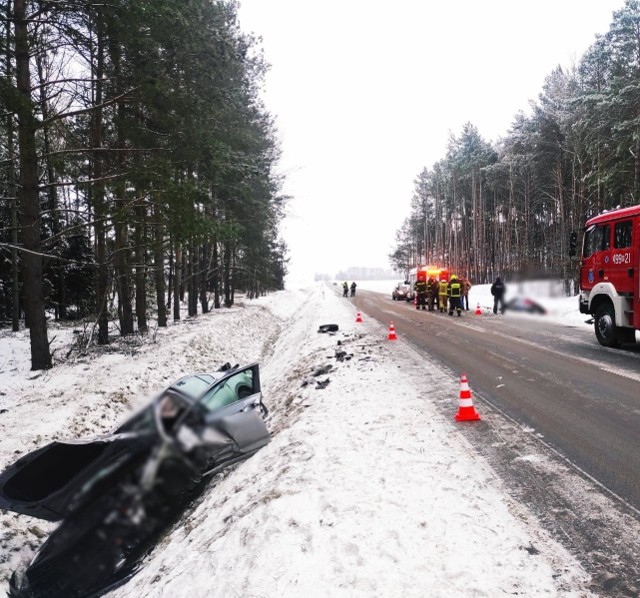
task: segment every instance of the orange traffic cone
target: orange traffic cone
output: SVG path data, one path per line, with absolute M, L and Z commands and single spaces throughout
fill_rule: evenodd
M 477 307 L 475 311 L 475 315 L 482 315 L 482 311 L 479 302 L 477 303 Z
M 396 334 L 395 329 L 393 322 L 391 322 L 389 328 L 388 336 L 388 340 L 398 340 L 398 338 Z
M 363 321 L 361 314 L 359 311 L 357 311 L 356 318 L 355 322 L 358 323 L 362 323 Z
M 455 421 L 469 421 L 480 420 L 480 415 L 475 410 L 472 399 L 471 392 L 469 388 L 467 378 L 464 373 L 461 377 L 461 381 L 459 401 L 459 408 L 458 412 L 455 416 Z

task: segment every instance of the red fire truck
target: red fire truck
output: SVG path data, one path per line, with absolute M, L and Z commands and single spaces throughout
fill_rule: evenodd
M 447 270 L 439 268 L 435 266 L 424 266 L 411 269 L 409 275 L 409 277 L 405 282 L 410 288 L 407 300 L 413 301 L 415 297 L 414 285 L 417 280 L 422 280 L 426 282 L 432 276 L 437 280 L 441 279 L 444 280 L 448 280 L 449 274 Z
M 580 287 L 579 308 L 581 313 L 589 314 L 593 316 L 596 337 L 600 344 L 609 347 L 614 347 L 620 344 L 635 342 L 635 330 L 640 328 L 640 205 L 605 212 L 588 220 L 585 226 L 580 264 Z M 570 257 L 576 256 L 577 233 L 572 233 L 570 241 Z

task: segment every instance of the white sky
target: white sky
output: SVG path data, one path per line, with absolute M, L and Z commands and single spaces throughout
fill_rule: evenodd
M 283 150 L 281 170 L 287 177 L 285 192 L 293 197 L 283 231 L 291 251 L 290 280 L 300 279 L 353 266 L 389 268 L 387 257 L 395 245 L 395 233 L 408 213 L 415 175 L 444 156 L 450 131 L 457 135 L 466 121 L 474 123 L 485 138 L 493 140 L 506 133 L 515 114 L 538 96 L 545 78 L 557 64 L 567 65 L 580 58 L 598 33 L 607 32 L 613 11 L 622 7 L 624 0 L 456 0 L 398 0 L 392 3 L 378 0 L 327 0 L 320 2 L 293 0 L 241 0 L 240 19 L 242 29 L 262 36 L 265 56 L 272 67 L 266 79 L 265 100 L 268 109 L 276 116 Z

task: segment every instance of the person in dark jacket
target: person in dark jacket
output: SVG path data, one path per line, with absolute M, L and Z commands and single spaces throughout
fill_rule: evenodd
M 414 285 L 414 290 L 416 294 L 416 309 L 421 309 L 426 310 L 427 285 L 426 281 L 422 279 L 417 279 Z
M 438 295 L 438 283 L 432 275 L 427 282 L 427 305 L 429 311 L 434 311 L 435 307 L 437 303 Z
M 343 297 L 348 297 L 349 290 L 349 286 L 347 282 L 345 281 L 343 284 Z
M 503 282 L 500 277 L 497 277 L 495 281 L 491 287 L 491 293 L 494 299 L 493 313 L 496 314 L 498 313 L 498 306 L 502 315 L 505 311 L 504 296 L 506 292 L 506 286 Z
M 356 288 L 357 286 L 355 282 L 356 281 L 352 282 L 350 287 L 351 293 L 351 297 L 354 297 L 356 293 Z

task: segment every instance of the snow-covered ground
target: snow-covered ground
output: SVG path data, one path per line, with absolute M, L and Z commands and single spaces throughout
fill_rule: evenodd
M 165 385 L 186 373 L 215 369 L 224 362 L 240 363 L 259 362 L 272 442 L 249 460 L 219 475 L 196 505 L 148 557 L 143 568 L 129 583 L 109 594 L 114 597 L 357 596 L 588 596 L 589 577 L 576 561 L 538 526 L 532 515 L 505 494 L 499 478 L 460 433 L 453 416 L 457 412 L 460 383 L 405 343 L 387 341 L 387 329 L 364 315 L 364 323 L 355 323 L 355 307 L 337 295 L 337 286 L 321 283 L 277 293 L 153 331 L 147 338 L 114 343 L 118 349 L 97 356 L 69 349 L 74 338 L 80 347 L 84 331 L 58 328 L 50 331 L 59 361 L 49 372 L 30 373 L 27 334 L 0 331 L 0 468 L 54 438 L 94 435 L 111 429 L 130 408 L 138 407 Z M 19 560 L 31 556 L 52 526 L 34 519 L 9 513 L 0 515 L 0 592 Z M 547 317 L 569 325 L 584 326 L 585 317 L 577 313 L 577 299 L 551 299 L 540 290 L 534 297 L 550 311 Z M 489 310 L 492 303 L 487 284 L 471 289 L 471 306 Z M 391 294 L 393 280 L 380 283 L 359 282 L 359 288 Z M 306 383 L 317 368 L 331 364 L 332 370 L 314 380 L 330 382 L 325 388 Z M 340 328 L 336 334 L 318 334 L 318 325 L 335 322 Z M 450 400 L 451 416 L 446 418 L 434 404 Z M 352 358 L 338 362 L 335 350 L 345 351 Z M 508 298 L 517 295 L 517 287 L 510 285 Z

